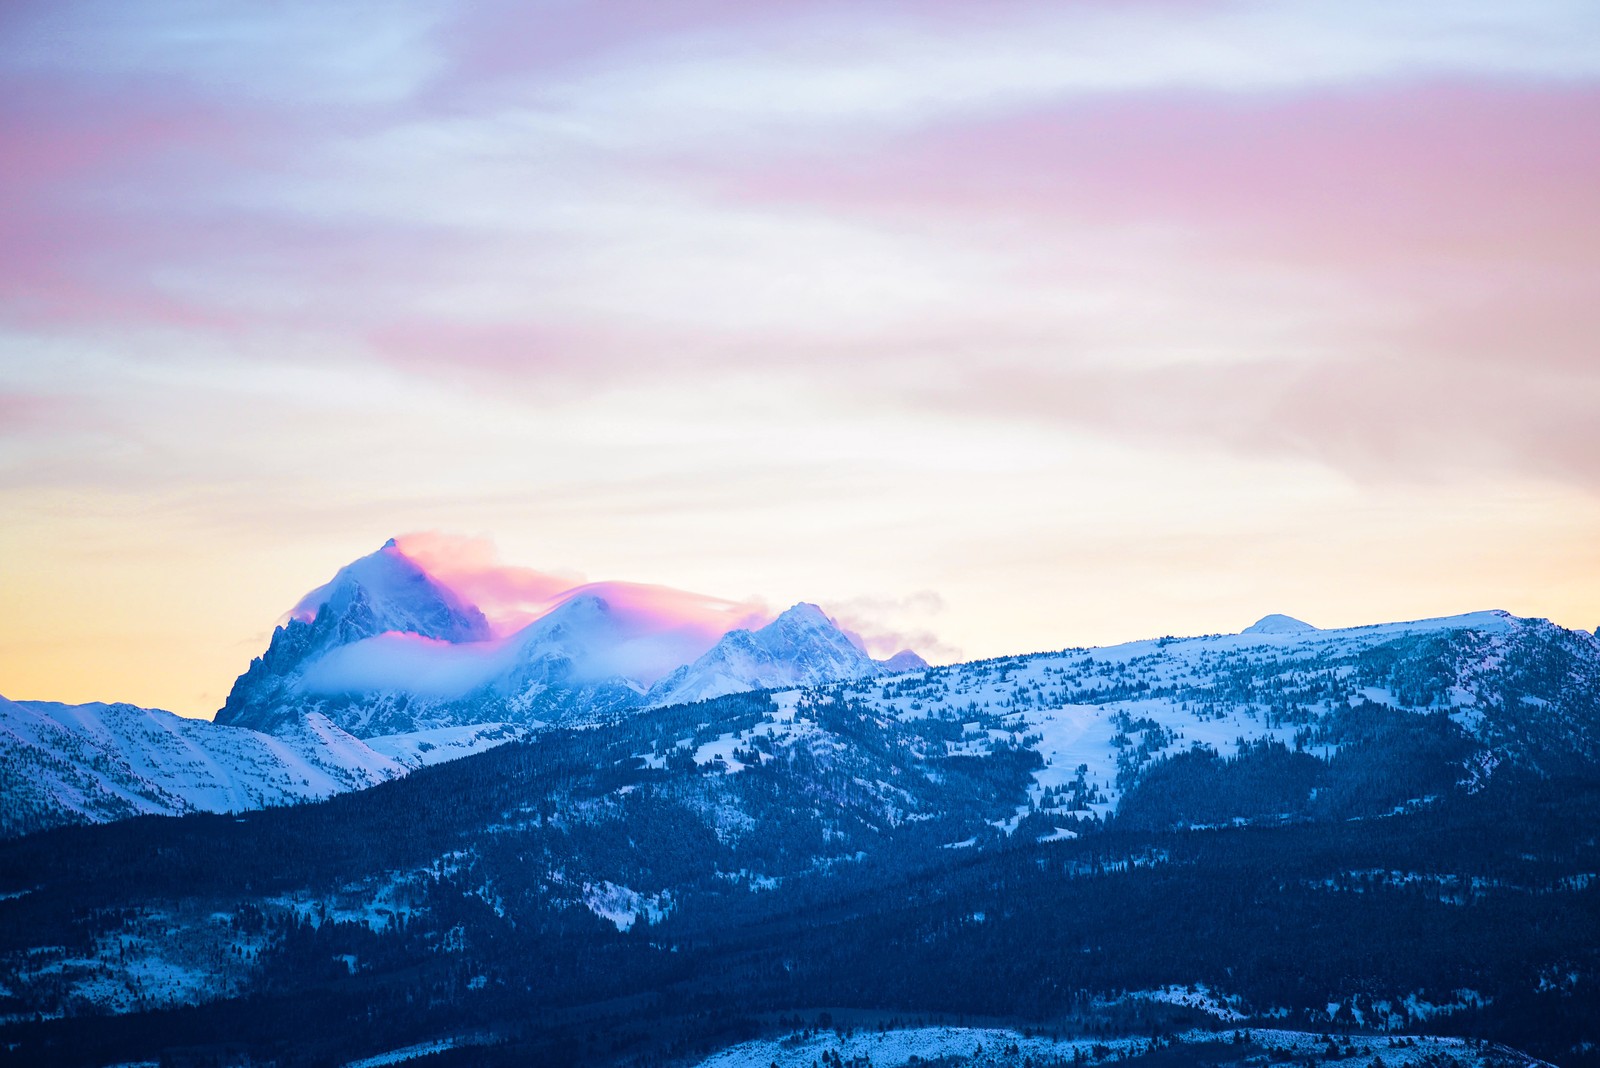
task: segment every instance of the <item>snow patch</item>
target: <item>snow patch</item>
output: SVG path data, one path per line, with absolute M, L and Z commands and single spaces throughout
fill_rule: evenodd
M 673 902 L 669 891 L 647 896 L 626 886 L 604 881 L 596 883 L 584 882 L 582 894 L 584 904 L 596 915 L 613 923 L 619 932 L 628 930 L 642 917 L 650 926 L 658 923 L 671 912 Z

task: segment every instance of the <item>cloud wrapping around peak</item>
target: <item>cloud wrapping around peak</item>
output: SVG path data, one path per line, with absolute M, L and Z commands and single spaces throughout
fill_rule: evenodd
M 613 581 L 588 582 L 502 563 L 491 540 L 434 532 L 414 532 L 343 570 L 359 582 L 369 574 L 392 585 L 397 562 L 411 581 L 380 592 L 393 613 L 404 616 L 405 589 L 425 593 L 430 604 L 437 598 L 434 582 L 457 608 L 486 610 L 495 634 L 475 640 L 450 642 L 414 633 L 392 631 L 332 649 L 308 667 L 302 683 L 311 693 L 351 693 L 396 690 L 443 698 L 460 698 L 538 657 L 557 656 L 567 660 L 574 681 L 596 682 L 620 677 L 645 687 L 709 651 L 729 631 L 759 629 L 778 614 L 758 601 L 737 602 L 658 585 Z M 884 657 L 906 647 L 908 636 L 882 622 L 885 615 L 940 608 L 938 595 L 925 592 L 903 600 L 865 599 L 844 603 L 845 614 L 835 621 L 857 647 Z M 301 601 L 296 618 L 307 618 L 309 605 L 320 605 L 325 586 Z M 946 648 L 929 634 L 918 634 L 923 649 L 937 654 Z M 388 552 L 399 554 L 399 561 L 383 559 Z
M 504 635 L 522 627 L 547 612 L 562 595 L 582 582 L 577 575 L 549 573 L 501 563 L 491 539 L 425 531 L 404 534 L 394 539 L 401 552 L 435 579 L 484 612 L 498 634 Z
M 333 649 L 310 664 L 300 680 L 304 691 L 313 694 L 345 694 L 401 692 L 443 699 L 458 699 L 480 688 L 510 665 L 504 642 L 449 643 L 407 633 L 390 632 Z
M 753 601 L 737 602 L 658 585 L 613 581 L 589 582 L 572 572 L 552 573 L 502 563 L 491 539 L 433 532 L 411 532 L 395 539 L 401 552 L 437 580 L 482 610 L 501 637 L 519 630 L 582 597 L 601 598 L 612 609 L 615 619 L 632 633 L 671 632 L 710 637 L 710 642 L 733 628 L 763 625 L 775 615 L 766 605 Z

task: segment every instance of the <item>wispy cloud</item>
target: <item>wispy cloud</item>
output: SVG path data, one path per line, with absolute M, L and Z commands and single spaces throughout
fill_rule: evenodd
M 28 574 L 78 575 L 97 538 L 161 547 L 216 542 L 241 571 L 267 548 L 314 575 L 391 529 L 488 529 L 536 564 L 722 591 L 730 603 L 822 601 L 878 646 L 935 632 L 970 654 L 1065 639 L 1061 617 L 1123 618 L 1070 596 L 1121 570 L 1032 560 L 1035 546 L 1104 538 L 1218 611 L 1250 582 L 1196 580 L 1194 570 L 1247 571 L 1281 530 L 1317 529 L 1369 505 L 1415 536 L 1462 526 L 1451 501 L 1496 502 L 1469 571 L 1485 591 L 1545 589 L 1547 574 L 1517 582 L 1507 543 L 1579 545 L 1597 495 L 1600 269 L 1600 14 L 1592 3 L 1149 2 L 544 4 L 125 4 L 73 1 L 0 9 L 0 493 L 11 559 L 47 557 Z M 283 607 L 273 589 L 258 589 L 218 628 L 251 634 Z M 935 587 L 950 605 L 851 614 L 853 601 Z M 1155 544 L 1167 507 L 1185 509 L 1185 544 L 1212 546 L 1201 563 Z M 138 634 L 159 596 L 128 596 L 124 632 Z M 543 588 L 532 572 L 499 592 L 519 604 Z M 208 663 L 221 679 L 236 656 L 230 638 Z M 1056 582 L 1039 604 L 1007 584 Z M 1222 548 L 1256 539 L 1254 557 Z

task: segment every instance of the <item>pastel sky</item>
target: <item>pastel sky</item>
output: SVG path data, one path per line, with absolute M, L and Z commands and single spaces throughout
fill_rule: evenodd
M 575 582 L 621 580 L 695 591 L 719 605 L 822 603 L 880 650 L 908 643 L 941 660 L 1239 628 L 1272 611 L 1337 626 L 1497 607 L 1589 628 L 1600 621 L 1600 6 L 1588 0 L 1411 3 L 1191 0 L 490 3 L 12 1 L 0 10 L 0 687 L 11 699 L 122 700 L 208 716 L 298 597 L 393 535 L 448 536 L 475 560 Z

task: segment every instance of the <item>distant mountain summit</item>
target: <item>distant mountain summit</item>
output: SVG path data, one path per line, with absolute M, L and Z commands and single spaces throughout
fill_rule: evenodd
M 340 569 L 330 582 L 306 595 L 291 613 L 293 619 L 312 621 L 327 616 L 329 628 L 335 628 L 342 643 L 387 632 L 409 633 L 449 642 L 483 641 L 491 636 L 489 625 L 482 612 L 428 574 L 402 552 L 392 537 L 377 551 Z
M 930 668 L 929 663 L 920 655 L 909 649 L 903 649 L 885 660 L 879 662 L 886 673 L 894 674 Z
M 489 624 L 479 609 L 467 603 L 404 555 L 392 538 L 377 551 L 340 569 L 329 582 L 306 595 L 291 612 L 289 621 L 276 629 L 264 655 L 255 659 L 236 682 L 215 722 L 271 731 L 302 718 L 295 709 L 305 691 L 303 683 L 307 668 L 333 651 L 388 634 L 407 634 L 449 643 L 484 641 L 490 638 Z
M 874 660 L 816 606 L 800 603 L 760 630 L 730 630 L 707 651 L 708 636 L 696 641 L 679 622 L 606 594 L 625 584 L 582 588 L 514 634 L 495 638 L 482 612 L 416 564 L 391 540 L 376 552 L 341 568 L 330 581 L 304 597 L 232 689 L 215 722 L 267 731 L 285 730 L 317 712 L 357 738 L 485 723 L 543 724 L 597 721 L 636 708 L 685 702 L 757 689 L 847 681 L 927 666 L 908 650 L 884 664 Z
M 707 654 L 662 679 L 648 694 L 652 705 L 687 703 L 744 691 L 857 680 L 885 673 L 887 667 L 859 649 L 833 620 L 814 604 L 800 603 L 781 614 L 775 621 L 757 630 L 740 629 L 729 632 Z M 896 654 L 904 664 L 907 653 Z
M 1246 635 L 1270 635 L 1303 634 L 1316 632 L 1319 628 L 1287 615 L 1279 614 L 1269 614 L 1240 632 Z

